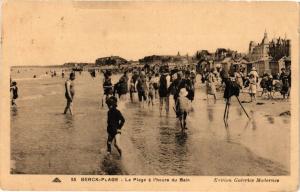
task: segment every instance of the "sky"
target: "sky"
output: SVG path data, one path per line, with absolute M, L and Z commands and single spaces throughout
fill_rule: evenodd
M 148 55 L 175 55 L 178 51 L 183 55 L 187 54 L 192 55 L 198 50 L 205 49 L 213 52 L 218 48 L 228 48 L 246 53 L 251 39 L 259 43 L 262 39 L 266 29 L 269 39 L 280 36 L 290 38 L 298 31 L 295 22 L 298 15 L 296 3 L 281 3 L 217 2 L 212 3 L 204 2 L 109 2 L 34 1 L 15 1 L 3 3 L 2 37 L 3 61 L 11 66 L 22 65 L 55 65 L 70 62 L 94 62 L 97 58 L 106 56 L 117 55 L 129 60 L 136 60 Z

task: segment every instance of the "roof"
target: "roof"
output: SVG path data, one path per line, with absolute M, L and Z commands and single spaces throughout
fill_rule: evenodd
M 261 44 L 269 44 L 269 41 L 267 37 L 264 37 Z

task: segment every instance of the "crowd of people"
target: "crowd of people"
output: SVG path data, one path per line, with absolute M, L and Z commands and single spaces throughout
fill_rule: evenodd
M 128 72 L 124 71 L 123 75 L 119 79 L 117 83 L 113 84 L 112 81 L 112 75 L 111 71 L 103 71 L 104 74 L 103 87 L 104 98 L 102 101 L 102 107 L 104 99 L 109 109 L 108 113 L 107 128 L 108 135 L 107 144 L 107 152 L 111 153 L 111 145 L 114 140 L 115 146 L 120 154 L 121 156 L 122 151 L 118 143 L 118 138 L 125 120 L 121 112 L 116 109 L 117 105 L 117 100 L 123 101 L 127 99 L 126 95 L 129 93 L 131 102 L 135 102 L 135 94 L 136 94 L 141 107 L 145 107 L 145 105 L 152 106 L 154 105 L 154 99 L 159 99 L 159 106 L 160 116 L 162 113 L 164 108 L 167 115 L 169 114 L 169 99 L 170 95 L 173 95 L 175 106 L 174 110 L 177 118 L 179 118 L 182 130 L 187 129 L 186 124 L 186 119 L 188 114 L 191 109 L 191 104 L 194 99 L 195 91 L 195 85 L 196 75 L 194 71 L 186 69 L 184 70 L 178 70 L 176 69 L 171 71 L 166 67 L 162 67 L 159 71 L 151 70 L 145 70 L 140 68 L 132 71 L 131 77 L 129 77 Z
M 131 102 L 134 102 L 134 94 L 136 93 L 141 106 L 145 108 L 145 105 L 152 106 L 154 105 L 154 99 L 159 99 L 159 103 L 160 115 L 163 111 L 163 107 L 167 115 L 169 112 L 169 99 L 170 95 L 173 95 L 175 106 L 175 110 L 177 117 L 180 117 L 186 112 L 181 112 L 183 108 L 185 108 L 180 99 L 180 94 L 181 89 L 185 89 L 181 94 L 186 93 L 185 97 L 187 98 L 190 104 L 194 100 L 195 90 L 195 85 L 196 75 L 195 71 L 186 69 L 182 70 L 175 69 L 170 71 L 167 66 L 157 71 L 152 70 L 148 71 L 144 70 L 140 68 L 132 71 L 131 77 L 130 79 L 128 73 L 129 72 L 125 71 L 116 84 L 113 84 L 111 78 L 112 74 L 111 71 L 104 71 L 104 78 L 103 85 L 104 95 L 106 99 L 112 96 L 118 96 L 121 101 L 125 99 L 128 92 L 129 93 Z M 183 116 L 183 119 L 185 119 L 186 115 Z
M 213 95 L 216 101 L 216 91 L 224 89 L 225 80 L 229 78 L 238 86 L 241 92 L 249 93 L 250 102 L 256 101 L 258 90 L 259 88 L 263 89 L 260 96 L 262 97 L 266 95 L 268 99 L 275 99 L 275 93 L 280 93 L 283 99 L 288 99 L 290 94 L 291 84 L 291 71 L 284 68 L 281 69 L 281 73 L 279 73 L 273 76 L 269 73 L 264 73 L 261 80 L 257 71 L 255 67 L 252 67 L 251 71 L 247 75 L 244 68 L 236 69 L 231 75 L 223 69 L 211 69 L 210 71 L 206 71 L 202 73 L 202 83 L 206 82 L 207 91 L 207 95 Z
M 185 67 L 169 69 L 167 65 L 158 68 L 154 67 L 127 69 L 122 69 L 122 74 L 116 83 L 112 82 L 113 70 L 101 70 L 104 76 L 102 88 L 103 88 L 102 107 L 106 104 L 108 108 L 107 123 L 107 130 L 108 134 L 107 145 L 107 152 L 111 153 L 111 144 L 113 142 L 121 156 L 122 151 L 118 141 L 119 134 L 121 134 L 121 129 L 125 122 L 125 120 L 121 112 L 117 109 L 118 101 L 123 102 L 127 100 L 128 93 L 130 97 L 130 102 L 139 101 L 141 108 L 146 106 L 153 107 L 155 104 L 154 100 L 159 100 L 159 111 L 161 116 L 164 113 L 169 114 L 170 110 L 170 96 L 174 101 L 174 105 L 173 109 L 180 122 L 182 132 L 187 129 L 186 120 L 189 113 L 193 110 L 192 106 L 195 96 L 196 78 L 197 74 L 195 70 L 189 67 Z M 206 86 L 207 101 L 209 98 L 209 94 L 213 96 L 215 103 L 217 99 L 217 93 L 224 91 L 224 99 L 230 99 L 231 95 L 238 94 L 241 92 L 249 93 L 250 98 L 250 102 L 255 101 L 259 85 L 262 90 L 261 96 L 266 94 L 269 99 L 274 98 L 275 92 L 280 92 L 284 99 L 288 98 L 290 93 L 291 79 L 291 72 L 282 67 L 280 74 L 273 76 L 265 72 L 260 82 L 257 71 L 254 66 L 249 74 L 245 74 L 245 69 L 236 69 L 233 74 L 229 74 L 225 69 L 215 68 L 208 70 L 201 71 L 201 82 Z M 64 112 L 65 115 L 68 111 L 73 115 L 73 101 L 75 94 L 74 82 L 76 71 L 71 71 L 69 77 L 65 82 L 65 90 L 66 106 Z M 16 107 L 16 100 L 18 97 L 18 89 L 16 81 L 11 81 L 10 92 L 11 90 L 11 105 Z M 92 79 L 96 77 L 96 70 L 89 70 Z M 63 79 L 66 71 L 62 70 L 61 75 Z M 52 71 L 51 76 L 56 76 L 56 72 Z M 230 88 L 225 88 L 230 84 Z

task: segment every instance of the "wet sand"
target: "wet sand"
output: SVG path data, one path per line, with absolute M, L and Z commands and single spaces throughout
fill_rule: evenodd
M 290 116 L 279 116 L 281 112 L 290 111 L 290 102 L 258 98 L 257 103 L 264 103 L 260 106 L 255 103 L 242 103 L 253 119 L 248 120 L 238 104 L 234 98 L 231 105 L 229 117 L 229 128 L 226 129 L 223 122 L 224 103 L 221 92 L 215 105 L 212 98 L 206 100 L 204 84 L 200 84 L 198 80 L 194 105 L 194 111 L 189 114 L 187 122 L 188 128 L 185 135 L 180 133 L 180 126 L 172 109 L 174 103 L 171 96 L 170 101 L 170 113 L 168 117 L 164 112 L 160 117 L 158 100 L 155 100 L 155 106 L 140 107 L 138 102 L 127 102 L 118 105 L 126 119 L 125 125 L 122 131 L 121 143 L 123 147 L 124 154 L 121 160 L 114 148 L 111 158 L 106 157 L 106 119 L 107 107 L 101 108 L 102 84 L 102 77 L 98 76 L 93 80 L 88 73 L 76 76 L 76 93 L 74 105 L 75 116 L 61 114 L 65 106 L 64 89 L 64 81 L 61 77 L 24 80 L 18 80 L 19 93 L 20 97 L 17 101 L 18 107 L 11 110 L 11 157 L 13 164 L 13 173 L 36 174 L 119 174 L 142 175 L 271 175 L 288 175 L 290 167 Z M 243 101 L 249 100 L 248 94 L 244 93 L 239 97 Z

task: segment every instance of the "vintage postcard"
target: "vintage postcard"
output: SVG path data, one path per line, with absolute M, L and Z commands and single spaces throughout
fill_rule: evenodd
M 152 1 L 17 1 L 2 1 L 1 11 L 1 55 L 0 76 L 1 80 L 0 149 L 0 187 L 5 190 L 49 190 L 170 191 L 296 191 L 298 187 L 299 171 L 299 8 L 298 2 Z

